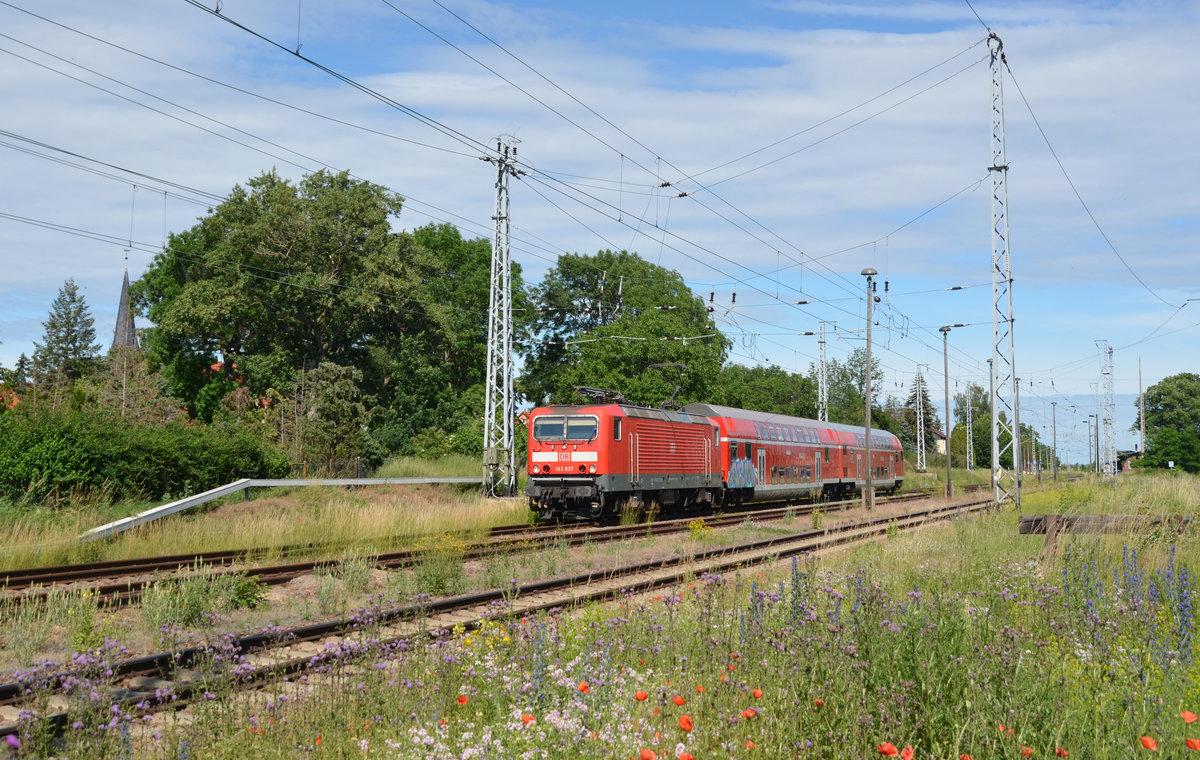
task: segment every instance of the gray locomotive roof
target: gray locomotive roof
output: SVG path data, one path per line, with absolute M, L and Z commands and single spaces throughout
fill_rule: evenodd
M 865 432 L 863 427 L 790 416 L 702 403 L 692 403 L 683 407 L 684 411 L 696 414 L 703 414 L 708 416 L 733 417 L 758 422 L 808 426 L 812 426 L 852 433 L 861 433 Z M 883 435 L 895 438 L 894 434 L 882 429 L 872 429 L 873 435 Z

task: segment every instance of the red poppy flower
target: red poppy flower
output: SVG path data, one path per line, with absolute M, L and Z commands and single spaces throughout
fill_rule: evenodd
M 527 725 L 535 721 L 537 719 L 533 715 L 529 714 L 523 714 L 521 717 L 522 722 Z
M 1027 757 L 1033 753 L 1033 749 L 1024 745 L 1020 748 L 1022 756 Z
M 634 696 L 637 701 L 644 701 L 648 698 L 648 694 L 645 692 L 640 690 L 636 692 Z
M 1200 751 L 1200 739 L 1188 738 L 1185 741 L 1185 746 L 1190 749 Z
M 755 745 L 753 741 L 749 740 L 747 740 L 745 744 L 745 748 L 748 749 L 754 749 Z
M 825 703 L 823 699 L 818 698 L 814 698 L 813 703 L 815 708 L 819 708 L 823 707 Z
M 694 728 L 694 721 L 689 715 L 682 715 L 679 719 L 679 725 L 682 730 L 686 732 L 691 732 Z
M 1152 737 L 1146 736 L 1142 736 L 1140 739 L 1142 746 L 1147 749 L 1153 751 L 1157 751 L 1157 745 L 1156 741 Z
M 912 745 L 907 745 L 900 753 L 900 757 L 904 760 L 913 760 L 914 755 L 914 751 Z
M 733 671 L 737 668 L 732 663 L 727 666 L 729 671 Z
M 468 697 L 465 695 L 460 695 L 457 699 L 457 703 L 460 705 L 465 705 L 468 701 Z
M 578 691 L 585 694 L 589 693 L 590 689 L 589 685 L 585 682 L 580 682 L 577 687 Z
M 646 664 L 645 660 L 639 659 L 639 664 L 643 666 L 647 665 Z
M 879 754 L 888 757 L 896 757 L 899 753 L 898 749 L 893 744 L 886 742 L 878 745 Z
M 322 735 L 318 734 L 316 738 L 315 743 L 316 745 L 320 745 L 322 742 Z
M 701 685 L 697 685 L 696 690 L 697 694 L 699 694 L 703 693 L 706 689 L 707 688 Z
M 652 711 L 652 715 L 658 717 L 661 713 L 661 711 L 659 707 L 654 707 Z
M 1064 748 L 1060 747 L 1056 747 L 1055 754 L 1058 757 L 1068 757 L 1068 752 Z
M 695 758 L 692 754 L 685 751 L 681 753 L 677 756 L 677 760 L 695 760 Z
M 682 706 L 686 704 L 686 700 L 682 696 L 677 694 L 674 697 L 672 701 L 677 706 Z
M 962 755 L 961 753 L 959 760 L 972 760 L 972 758 L 969 754 L 963 753 Z
M 1185 710 L 1180 713 L 1181 718 L 1187 723 L 1192 723 L 1196 721 L 1198 717 L 1195 713 Z
M 752 708 L 748 708 L 741 712 L 742 717 L 748 720 L 753 719 L 756 715 L 756 711 Z
M 640 760 L 657 760 L 657 755 L 653 750 L 647 749 L 642 749 L 640 753 Z
M 759 699 L 763 696 L 763 692 L 757 688 L 752 691 L 752 695 L 755 699 Z
M 444 718 L 440 718 L 438 722 L 439 727 L 440 726 L 446 726 L 447 722 Z

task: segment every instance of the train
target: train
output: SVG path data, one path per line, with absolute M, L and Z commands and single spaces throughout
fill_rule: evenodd
M 795 499 L 843 498 L 862 491 L 869 465 L 875 490 L 893 493 L 902 488 L 904 473 L 903 451 L 898 437 L 884 430 L 871 430 L 871 464 L 866 463 L 866 428 L 703 403 L 692 403 L 677 409 L 651 408 L 616 402 L 538 407 L 528 414 L 527 495 L 530 509 L 542 520 L 608 520 L 625 510 L 654 504 L 667 512 L 708 505 L 715 509 L 726 505 Z

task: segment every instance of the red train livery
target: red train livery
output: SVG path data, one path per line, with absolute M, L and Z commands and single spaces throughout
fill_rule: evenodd
M 822 496 L 837 498 L 861 491 L 865 482 L 865 428 L 699 403 L 690 404 L 677 411 L 610 403 L 578 406 L 556 406 L 533 409 L 529 416 L 528 495 L 531 509 L 545 519 L 600 519 L 618 514 L 627 502 L 655 503 L 669 509 L 701 504 L 711 505 Z M 895 492 L 903 485 L 904 463 L 899 439 L 886 431 L 872 430 L 872 483 L 877 490 Z

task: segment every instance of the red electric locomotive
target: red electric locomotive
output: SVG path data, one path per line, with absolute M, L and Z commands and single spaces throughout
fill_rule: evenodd
M 654 502 L 667 509 L 695 504 L 722 504 L 823 496 L 835 498 L 861 491 L 865 483 L 865 428 L 699 403 L 675 411 L 610 403 L 593 405 L 544 407 L 531 411 L 529 422 L 528 494 L 531 508 L 543 518 L 603 519 L 617 514 L 626 502 Z M 872 484 L 878 489 L 895 493 L 903 484 L 904 464 L 899 440 L 887 431 L 872 430 Z

